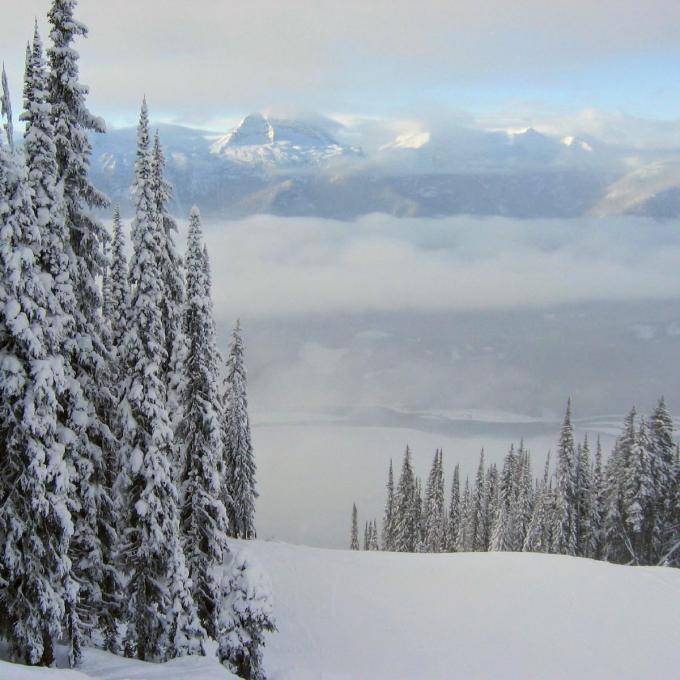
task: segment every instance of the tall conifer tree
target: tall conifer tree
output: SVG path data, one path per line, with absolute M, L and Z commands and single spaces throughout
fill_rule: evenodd
M 156 214 L 161 226 L 160 235 L 162 241 L 160 257 L 160 263 L 163 292 L 161 304 L 164 325 L 166 357 L 163 368 L 168 389 L 168 407 L 170 414 L 181 413 L 178 402 L 182 386 L 187 348 L 183 330 L 182 314 L 186 295 L 183 274 L 183 261 L 176 248 L 175 239 L 177 224 L 170 214 L 168 206 L 172 198 L 172 188 L 165 176 L 165 167 L 166 163 L 158 132 L 155 133 L 151 155 L 151 188 Z
M 577 510 L 576 477 L 576 452 L 574 446 L 573 429 L 571 421 L 571 400 L 569 399 L 566 412 L 561 431 L 557 452 L 556 479 L 556 508 L 554 520 L 555 524 L 553 531 L 553 552 L 560 554 L 575 555 L 577 550 Z
M 398 552 L 415 552 L 419 543 L 419 520 L 416 510 L 416 481 L 412 465 L 410 448 L 406 446 L 396 494 L 395 503 L 394 550 Z
M 646 420 L 642 418 L 635 436 L 633 447 L 624 472 L 623 489 L 623 506 L 625 521 L 624 530 L 627 535 L 627 544 L 631 552 L 631 556 L 633 564 L 650 564 L 659 545 L 659 537 L 655 531 L 656 488 L 655 487 L 653 457 Z
M 539 486 L 530 521 L 523 544 L 522 550 L 526 552 L 549 552 L 551 547 L 551 539 L 550 541 L 552 520 L 550 502 L 550 498 L 551 492 L 549 487 L 550 473 L 550 453 L 549 451 L 546 460 L 543 478 Z
M 224 496 L 229 522 L 229 535 L 239 538 L 251 539 L 256 537 L 255 520 L 255 501 L 258 496 L 256 489 L 256 466 L 252 444 L 247 395 L 247 374 L 245 366 L 245 350 L 239 321 L 233 332 L 226 367 L 226 374 L 224 384 L 224 402 L 223 434 L 225 477 L 226 486 Z
M 40 264 L 42 244 L 23 159 L 0 139 L 0 357 L 0 545 L 0 583 L 0 633 L 9 640 L 13 656 L 30 664 L 53 664 L 56 644 L 60 639 L 71 638 L 71 663 L 77 663 L 79 655 L 79 626 L 75 609 L 77 587 L 72 579 L 68 548 L 73 529 L 68 506 L 69 473 L 60 436 L 59 401 L 68 390 L 69 374 L 61 353 L 61 345 L 68 322 Z M 8 90 L 3 84 L 3 113 L 11 115 Z M 12 124 L 6 122 L 5 129 L 11 136 Z
M 680 536 L 680 527 L 677 523 L 680 518 L 674 519 L 674 507 L 679 493 L 680 481 L 675 471 L 673 421 L 662 396 L 649 420 L 649 434 L 652 457 L 652 468 L 654 483 L 654 496 L 653 519 L 650 520 L 653 526 L 654 538 L 651 561 L 655 564 L 662 560 L 666 552 Z
M 460 525 L 457 538 L 456 547 L 456 552 L 468 552 L 472 550 L 474 536 L 472 518 L 473 507 L 470 488 L 469 479 L 466 478 L 464 489 L 460 505 Z
M 75 297 L 74 328 L 68 355 L 74 376 L 80 386 L 80 398 L 67 406 L 66 413 L 75 438 L 66 452 L 71 463 L 74 534 L 70 545 L 74 572 L 80 586 L 79 604 L 85 632 L 89 632 L 102 612 L 102 585 L 114 568 L 110 561 L 113 528 L 109 468 L 118 447 L 111 430 L 115 402 L 111 391 L 110 358 L 106 345 L 101 313 L 102 300 L 99 280 L 106 266 L 104 244 L 108 236 L 101 222 L 92 215 L 91 210 L 105 207 L 109 201 L 91 184 L 88 176 L 91 156 L 90 132 L 104 132 L 104 122 L 90 113 L 86 105 L 87 87 L 79 81 L 79 56 L 73 45 L 76 38 L 87 36 L 87 28 L 73 16 L 78 0 L 53 0 L 49 12 L 51 46 L 48 50 L 49 67 L 48 88 L 51 119 L 54 135 L 58 178 L 63 189 L 65 222 L 69 238 L 70 276 Z
M 616 442 L 607 462 L 605 474 L 605 486 L 606 504 L 604 521 L 605 557 L 608 561 L 620 563 L 627 563 L 634 558 L 634 551 L 629 542 L 626 527 L 626 515 L 625 492 L 626 475 L 634 450 L 636 438 L 636 411 L 634 406 L 625 419 L 622 433 Z
M 460 530 L 461 518 L 460 483 L 460 478 L 459 465 L 456 464 L 453 475 L 451 489 L 447 527 L 447 551 L 454 552 L 457 550 L 458 536 Z
M 113 212 L 113 232 L 110 273 L 111 303 L 110 321 L 112 340 L 112 348 L 114 360 L 117 365 L 122 364 L 122 357 L 118 356 L 118 351 L 124 335 L 127 322 L 127 311 L 130 301 L 128 266 L 125 248 L 125 238 L 119 209 L 117 205 Z
M 488 503 L 488 491 L 486 483 L 484 460 L 484 451 L 482 448 L 477 472 L 473 494 L 473 551 L 485 551 L 488 543 L 486 531 L 486 514 Z
M 587 434 L 583 443 L 577 447 L 576 470 L 576 493 L 577 509 L 576 513 L 577 521 L 576 531 L 577 535 L 577 556 L 590 556 L 594 550 L 593 503 L 593 485 L 592 476 L 593 472 L 590 454 L 590 449 Z
M 178 436 L 183 453 L 184 467 L 181 476 L 181 497 L 182 503 L 180 519 L 185 554 L 193 587 L 193 594 L 201 621 L 211 637 L 218 637 L 220 590 L 219 567 L 224 563 L 229 553 L 226 539 L 227 531 L 227 515 L 221 496 L 222 429 L 221 424 L 222 415 L 217 375 L 215 371 L 217 350 L 211 330 L 213 325 L 209 283 L 206 276 L 199 209 L 193 208 L 190 217 L 187 251 L 187 300 L 184 323 L 187 342 L 186 377 L 180 395 L 182 417 L 178 430 Z
M 383 551 L 394 551 L 395 506 L 394 479 L 392 458 L 390 460 L 387 485 L 386 484 L 387 495 L 383 520 L 382 547 Z
M 489 549 L 493 551 L 510 551 L 515 549 L 514 541 L 515 537 L 513 520 L 516 495 L 516 473 L 518 457 L 512 444 L 505 458 L 498 486 L 498 502 Z
M 590 552 L 588 556 L 598 560 L 603 559 L 604 547 L 604 528 L 605 496 L 604 475 L 602 459 L 602 450 L 600 437 L 598 435 L 592 477 L 591 510 L 591 519 Z
M 445 546 L 445 509 L 443 464 L 442 457 L 444 453 L 440 450 L 436 450 L 427 485 L 425 503 L 424 534 L 424 547 L 427 552 L 441 552 Z
M 180 541 L 178 497 L 171 468 L 173 460 L 173 432 L 167 410 L 167 390 L 164 380 L 165 337 L 159 300 L 162 292 L 160 251 L 163 241 L 150 184 L 151 169 L 148 130 L 148 111 L 144 100 L 140 118 L 135 176 L 136 214 L 132 229 L 133 253 L 130 269 L 131 293 L 127 330 L 123 342 L 123 353 L 127 368 L 122 401 L 125 505 L 127 511 L 122 556 L 128 577 L 126 653 L 142 660 L 162 660 L 192 653 L 202 653 L 204 632 L 199 622 L 191 591 L 192 587 Z

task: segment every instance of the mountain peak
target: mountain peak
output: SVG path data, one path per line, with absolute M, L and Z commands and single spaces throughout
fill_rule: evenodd
M 259 112 L 248 114 L 226 137 L 223 143 L 233 146 L 245 146 L 269 144 L 274 141 L 274 130 L 268 119 Z
M 361 151 L 353 147 L 347 147 L 338 143 L 324 125 L 314 121 L 270 118 L 260 113 L 252 113 L 244 118 L 241 123 L 226 135 L 216 140 L 210 148 L 211 153 L 218 155 L 240 165 L 250 166 L 254 171 L 275 167 L 301 167 L 323 164 L 337 158 L 361 155 Z

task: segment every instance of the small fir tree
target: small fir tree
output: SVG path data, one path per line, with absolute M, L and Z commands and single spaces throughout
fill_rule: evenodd
M 382 547 L 383 551 L 394 551 L 395 502 L 393 467 L 392 459 L 390 459 L 387 486 L 386 484 L 387 495 L 383 520 Z
M 454 469 L 451 491 L 447 527 L 447 550 L 454 553 L 457 549 L 459 530 L 460 532 L 461 516 L 460 481 L 459 465 L 457 464 Z
M 352 511 L 351 529 L 350 540 L 350 550 L 358 551 L 360 548 L 359 544 L 358 531 L 358 521 L 356 504 L 353 504 Z
M 276 628 L 272 610 L 271 584 L 266 574 L 244 549 L 235 556 L 224 590 L 225 596 L 221 611 L 218 657 L 233 673 L 247 680 L 265 680 L 266 676 L 262 664 L 262 649 L 265 644 L 265 633 L 275 632 Z

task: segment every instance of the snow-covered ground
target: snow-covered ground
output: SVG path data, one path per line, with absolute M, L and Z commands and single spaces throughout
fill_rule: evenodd
M 506 553 L 417 555 L 332 551 L 259 541 L 251 549 L 272 575 L 279 633 L 272 636 L 265 655 L 272 680 L 370 679 L 403 680 L 450 678 L 508 680 L 677 680 L 680 663 L 680 570 L 624 567 L 570 557 Z
M 417 555 L 333 551 L 272 542 L 249 542 L 250 550 L 272 577 L 279 632 L 269 637 L 265 657 L 269 680 L 431 680 L 456 678 L 498 680 L 676 680 L 680 666 L 680 570 L 616 566 L 589 560 L 557 556 L 504 553 Z M 164 665 L 145 664 L 90 651 L 80 672 L 24 668 L 0 662 L 0 677 L 9 680 L 224 680 L 232 677 L 210 658 L 181 659 Z
M 236 676 L 230 673 L 213 657 L 186 657 L 163 664 L 152 664 L 119 657 L 95 650 L 85 650 L 83 666 L 78 670 L 31 668 L 0 661 L 0 679 L 5 680 L 233 680 Z

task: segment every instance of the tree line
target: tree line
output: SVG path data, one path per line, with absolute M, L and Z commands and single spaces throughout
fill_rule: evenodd
M 266 581 L 245 552 L 231 555 L 227 538 L 254 538 L 255 467 L 248 416 L 244 346 L 239 324 L 233 332 L 223 386 L 212 304 L 210 268 L 198 208 L 191 209 L 186 255 L 182 258 L 175 244 L 177 225 L 168 210 L 172 190 L 165 177 L 165 161 L 158 133 L 151 140 L 147 104 L 143 101 L 138 129 L 130 262 L 119 210 L 114 210 L 112 238 L 93 212 L 108 207 L 108 200 L 90 183 L 91 133 L 104 133 L 104 123 L 86 108 L 87 87 L 79 81 L 79 57 L 72 44 L 88 30 L 74 15 L 78 0 L 53 0 L 48 15 L 51 43 L 45 55 L 37 26 L 26 52 L 23 95 L 23 143 L 16 145 L 7 76 L 2 72 L 2 116 L 6 140 L 0 141 L 0 632 L 15 660 L 34 665 L 54 665 L 56 644 L 67 644 L 71 665 L 78 665 L 85 644 L 143 660 L 162 661 L 188 654 L 204 654 L 208 637 L 217 641 L 220 660 L 243 678 L 263 678 L 261 659 L 264 631 L 275 630 Z
M 662 397 L 649 418 L 638 417 L 634 407 L 625 419 L 623 429 L 605 462 L 598 436 L 593 454 L 587 434 L 582 442 L 575 442 L 570 400 L 560 433 L 554 471 L 548 454 L 542 477 L 534 479 L 531 467 L 531 454 L 522 443 L 511 446 L 501 466 L 485 464 L 483 449 L 474 479 L 461 481 L 459 464 L 455 466 L 447 504 L 446 500 L 442 450 L 437 450 L 425 486 L 415 474 L 410 450 L 407 445 L 396 487 L 390 461 L 381 539 L 377 541 L 377 521 L 366 522 L 364 533 L 364 549 L 409 552 L 523 551 L 580 556 L 622 564 L 680 566 L 680 460 L 673 432 L 673 422 Z M 350 548 L 359 550 L 357 505 L 353 505 Z

